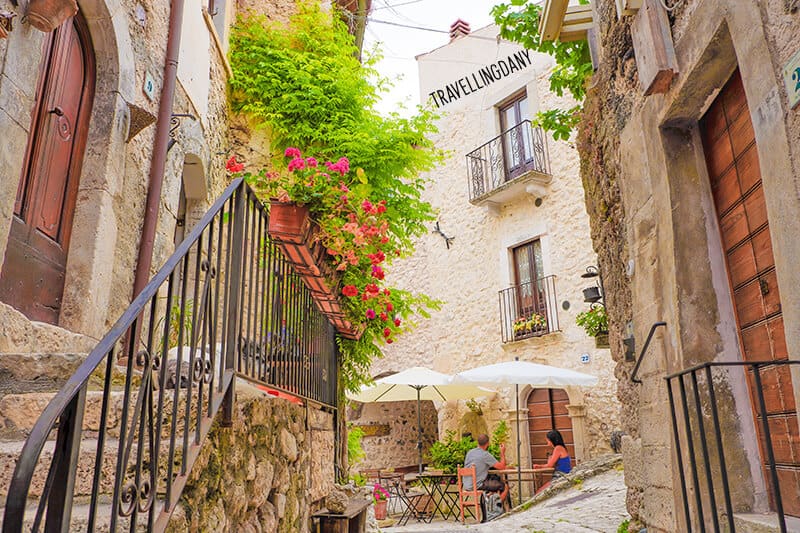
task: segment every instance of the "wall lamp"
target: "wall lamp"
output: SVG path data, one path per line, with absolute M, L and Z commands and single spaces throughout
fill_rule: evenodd
M 602 276 L 597 266 L 587 266 L 583 274 L 581 274 L 581 278 L 588 279 L 598 278 L 597 284 L 583 289 L 584 301 L 585 303 L 604 305 L 604 290 Z

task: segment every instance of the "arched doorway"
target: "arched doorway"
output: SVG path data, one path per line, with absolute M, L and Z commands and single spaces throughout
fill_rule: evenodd
M 15 200 L 14 213 L 5 258 L 0 276 L 0 299 L 16 308 L 31 319 L 55 324 L 59 321 L 66 271 L 66 265 L 82 160 L 85 149 L 95 84 L 95 63 L 88 28 L 83 17 L 79 15 L 68 20 L 46 38 L 24 165 Z
M 572 423 L 568 413 L 567 407 L 569 400 L 567 393 L 561 389 L 538 388 L 531 391 L 527 399 L 528 417 L 528 424 L 531 464 L 541 464 L 546 462 L 550 452 L 546 439 L 547 432 L 556 428 L 563 436 L 567 449 L 574 462 L 575 458 L 575 450 Z

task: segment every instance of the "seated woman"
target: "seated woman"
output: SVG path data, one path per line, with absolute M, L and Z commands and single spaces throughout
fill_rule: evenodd
M 551 430 L 546 435 L 547 444 L 553 448 L 553 450 L 546 464 L 534 464 L 533 469 L 548 468 L 553 468 L 554 472 L 552 477 L 555 479 L 571 472 L 571 459 L 565 446 L 563 438 L 559 431 L 555 430 Z M 549 486 L 549 481 L 537 490 L 537 494 Z

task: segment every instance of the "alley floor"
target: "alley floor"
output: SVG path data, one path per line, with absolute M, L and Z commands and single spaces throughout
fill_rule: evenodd
M 507 515 L 486 524 L 468 523 L 464 525 L 452 520 L 434 522 L 430 524 L 408 522 L 407 526 L 383 528 L 383 533 L 408 532 L 422 532 L 457 533 L 465 531 L 477 533 L 571 533 L 606 532 L 615 533 L 620 525 L 628 516 L 625 505 L 626 490 L 622 470 L 612 469 L 588 479 L 543 501 L 528 509 Z

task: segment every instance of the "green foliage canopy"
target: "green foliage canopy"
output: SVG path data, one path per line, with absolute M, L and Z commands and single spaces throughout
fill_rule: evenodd
M 388 83 L 373 70 L 378 54 L 373 54 L 361 63 L 358 59 L 358 49 L 339 16 L 321 10 L 317 4 L 301 2 L 288 25 L 256 16 L 241 20 L 232 30 L 230 60 L 234 75 L 230 82 L 232 109 L 246 115 L 257 127 L 267 129 L 271 141 L 272 159 L 276 167 L 283 167 L 282 154 L 287 147 L 296 147 L 322 161 L 348 157 L 351 168 L 360 169 L 342 178 L 353 194 L 387 201 L 385 216 L 391 227 L 392 242 L 401 257 L 411 253 L 413 238 L 428 232 L 425 223 L 435 218 L 433 208 L 420 197 L 425 183 L 419 176 L 442 159 L 427 136 L 435 132 L 432 112 L 420 108 L 414 117 L 404 118 L 396 113 L 383 117 L 372 108 Z M 371 361 L 380 356 L 379 339 L 369 331 L 357 341 L 338 338 L 341 360 L 341 376 L 345 389 L 356 390 L 367 380 Z M 411 325 L 410 316 L 428 317 L 426 309 L 436 308 L 438 304 L 423 295 L 392 289 L 392 300 L 407 329 Z M 365 283 L 348 272 L 342 283 L 363 287 Z M 311 213 L 319 219 L 327 213 Z
M 500 29 L 500 33 L 502 37 L 518 43 L 531 50 L 549 54 L 555 59 L 556 65 L 550 76 L 550 89 L 561 97 L 567 90 L 579 104 L 567 109 L 551 109 L 538 113 L 534 120 L 538 125 L 551 132 L 555 139 L 568 139 L 572 131 L 579 121 L 580 112 L 585 94 L 586 79 L 592 74 L 592 67 L 588 44 L 585 40 L 568 42 L 552 41 L 539 42 L 539 34 L 538 30 L 542 9 L 541 5 L 525 0 L 512 0 L 507 4 L 499 4 L 492 9 L 492 14 Z M 584 5 L 589 0 L 581 0 Z

